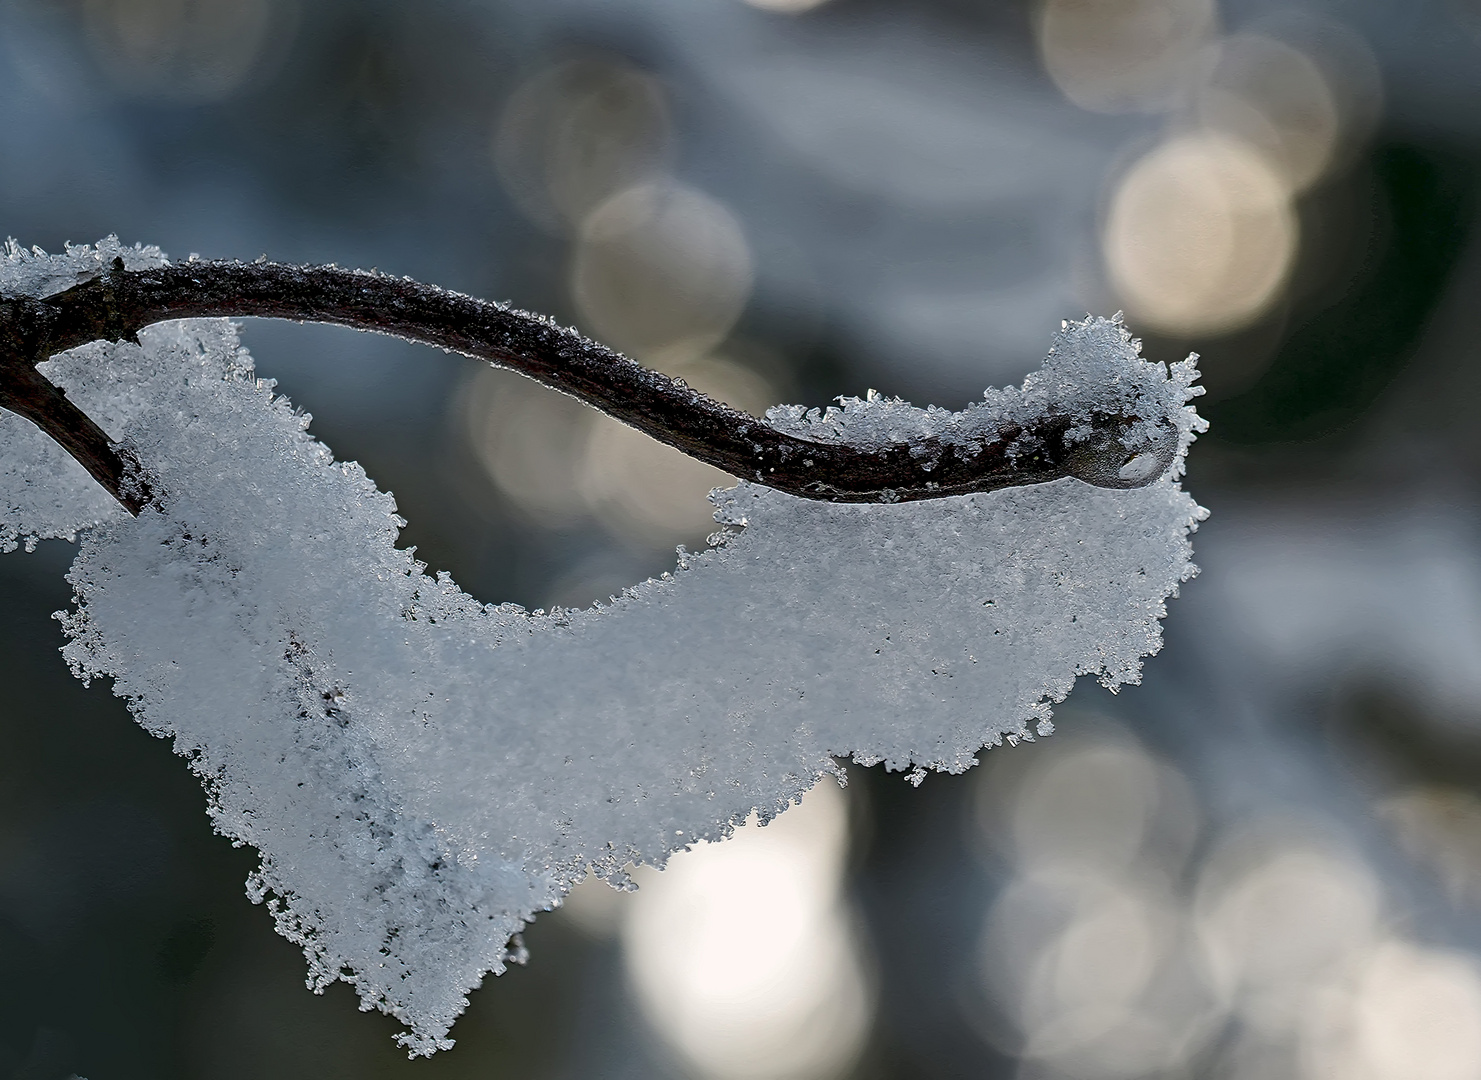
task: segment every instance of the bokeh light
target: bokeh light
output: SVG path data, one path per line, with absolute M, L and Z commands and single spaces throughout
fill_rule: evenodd
M 1299 192 L 1318 180 L 1332 160 L 1341 133 L 1338 102 L 1318 63 L 1291 45 L 1263 34 L 1245 33 L 1225 37 L 1218 47 L 1218 59 L 1195 96 L 1197 115 L 1206 128 L 1230 134 L 1261 152 L 1283 175 L 1291 191 Z
M 1349 165 L 1355 152 L 1363 147 L 1381 121 L 1384 103 L 1383 77 L 1377 58 L 1366 39 L 1347 24 L 1308 10 L 1290 8 L 1273 13 L 1256 24 L 1246 36 L 1271 39 L 1292 49 L 1316 67 L 1336 112 L 1337 142 L 1328 170 Z M 1261 100 L 1261 90 L 1254 91 L 1255 100 Z
M 838 787 L 825 778 L 797 805 L 761 828 L 753 819 L 722 844 L 701 843 L 673 857 L 664 871 L 642 874 L 622 932 L 627 968 L 638 1000 L 651 1025 L 690 1070 L 712 1080 L 809 1080 L 839 1075 L 857 1058 L 870 1017 L 872 997 L 841 888 L 848 833 L 846 804 Z
M 1215 1003 L 1189 960 L 1186 919 L 1165 883 L 1063 866 L 1052 868 L 1039 867 L 1013 881 L 989 916 L 982 954 L 984 980 L 1001 1010 L 1010 1018 L 1021 1040 L 1009 1047 L 1027 1059 L 1053 1065 L 1060 1075 L 1089 1078 L 1130 1077 L 1175 1068 L 1187 1062 L 1218 1029 Z
M 260 57 L 272 31 L 281 31 L 292 21 L 293 9 L 279 0 L 86 0 L 83 11 L 89 38 L 104 67 L 126 90 L 161 97 L 208 100 L 224 97 L 241 85 Z
M 826 0 L 744 0 L 750 6 L 768 11 L 790 14 L 799 14 L 817 7 L 826 2 Z
M 1201 51 L 1217 28 L 1217 13 L 1213 0 L 1044 0 L 1037 13 L 1037 39 L 1046 71 L 1069 100 L 1084 108 L 1102 112 L 1161 111 L 1177 100 L 1197 75 Z
M 616 194 L 596 208 L 583 222 L 571 272 L 571 292 L 588 326 L 599 337 L 620 350 L 659 366 L 677 356 L 702 354 L 723 340 L 738 319 L 750 294 L 753 271 L 750 250 L 739 222 L 720 202 L 677 182 L 641 184 Z
M 535 523 L 553 529 L 582 520 L 588 509 L 577 483 L 584 458 L 586 441 L 596 414 L 589 407 L 513 373 L 481 366 L 470 376 L 459 396 L 468 443 L 475 457 L 502 494 Z
M 518 87 L 503 110 L 494 145 L 495 162 L 506 187 L 531 218 L 573 232 L 568 287 L 585 329 L 595 337 L 735 407 L 758 414 L 773 401 L 771 388 L 748 368 L 711 353 L 733 329 L 750 296 L 753 274 L 752 254 L 740 224 L 721 202 L 667 175 L 673 154 L 671 125 L 663 89 L 651 75 L 617 59 L 590 57 L 549 67 Z M 713 531 L 713 509 L 704 497 L 714 487 L 731 485 L 734 479 L 593 411 L 494 376 L 481 375 L 467 397 L 468 432 L 475 454 L 502 493 L 540 524 L 561 528 L 593 515 L 615 535 L 634 547 L 660 549 Z
M 1198 829 L 1198 811 L 1183 777 L 1123 733 L 1105 730 L 1039 762 L 1005 784 L 1001 772 L 982 783 L 981 822 L 990 844 L 1009 858 L 1016 874 L 986 918 L 980 956 L 983 985 L 1017 1034 L 1005 1047 L 1063 1077 L 1128 1078 L 1181 1067 L 1218 1031 L 1219 1008 L 1193 960 L 1190 919 L 1173 886 Z
M 1349 28 L 1300 13 L 1274 13 L 1256 28 L 1221 36 L 1212 0 L 1045 0 L 1038 10 L 1038 43 L 1045 70 L 1068 99 L 1093 112 L 1163 112 L 1170 118 L 1169 133 L 1128 168 L 1114 174 L 1101 240 L 1104 265 L 1111 291 L 1136 322 L 1172 337 L 1229 333 L 1259 320 L 1281 300 L 1299 251 L 1299 229 L 1293 201 L 1330 173 L 1371 130 L 1380 101 L 1376 68 L 1364 43 Z
M 1122 176 L 1112 196 L 1103 235 L 1104 257 L 1112 285 L 1136 324 L 1173 334 L 1213 333 L 1235 329 L 1262 315 L 1277 298 L 1290 273 L 1297 250 L 1298 226 L 1285 176 L 1259 151 L 1241 139 L 1201 131 L 1172 138 L 1149 152 Z
M 1385 941 L 1361 960 L 1348 984 L 1334 988 L 1303 1012 L 1302 1080 L 1468 1080 L 1481 1074 L 1481 973 L 1473 956 L 1453 951 L 1419 947 L 1400 941 Z
M 1254 1028 L 1271 1036 L 1289 1034 L 1316 991 L 1346 972 L 1354 957 L 1366 951 L 1379 937 L 1381 890 L 1370 869 L 1352 855 L 1316 837 L 1302 840 L 1298 823 L 1285 823 L 1229 838 L 1204 870 L 1197 904 L 1198 926 L 1212 982 L 1224 999 Z
M 501 180 L 520 208 L 536 222 L 556 230 L 575 229 L 597 205 L 618 192 L 665 175 L 673 157 L 671 122 L 664 90 L 653 76 L 619 59 L 594 56 L 557 64 L 536 74 L 510 96 L 502 112 L 493 143 L 494 160 Z
M 1128 1080 L 1132 1077 L 1205 1074 L 1210 1060 L 1218 1060 L 1217 1075 L 1235 1080 L 1287 1077 L 1297 1080 L 1459 1080 L 1481 1074 L 1481 969 L 1470 953 L 1415 944 L 1393 935 L 1382 886 L 1369 864 L 1335 832 L 1306 812 L 1226 821 L 1208 844 L 1197 844 L 1201 813 L 1185 777 L 1122 731 L 1097 721 L 1048 755 L 990 762 L 978 787 L 978 822 L 990 850 L 1012 873 L 984 920 L 978 970 L 988 999 L 1006 1023 L 983 1022 L 978 1030 L 1022 1062 L 1019 1076 L 1036 1080 Z M 1415 790 L 1389 800 L 1384 815 L 1410 831 L 1442 814 L 1439 792 Z M 1452 833 L 1475 809 L 1452 799 L 1444 804 Z
M 1157 830 L 1163 838 L 1175 833 L 1174 852 L 1191 842 L 1198 812 L 1182 778 L 1168 771 L 1132 741 L 1105 739 L 1055 758 L 1028 776 L 1017 793 L 1011 813 L 1011 832 L 1019 864 L 1065 863 L 1122 872 L 1140 858 Z

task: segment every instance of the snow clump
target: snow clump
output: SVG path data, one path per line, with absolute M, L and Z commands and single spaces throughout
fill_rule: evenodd
M 1192 408 L 1194 364 L 1150 365 L 1118 320 L 1066 324 L 1042 371 L 959 414 L 858 398 L 825 412 L 773 409 L 771 422 L 808 437 L 880 442 L 934 435 L 950 441 L 1043 412 L 1135 407 L 1146 423 L 1179 432 L 1175 465 L 1145 488 L 1109 491 L 1072 480 L 891 506 L 811 502 L 747 483 L 712 494 L 721 528 L 709 550 L 682 556 L 674 573 L 636 585 L 607 606 L 543 613 L 479 602 L 396 546 L 403 519 L 357 464 L 339 462 L 254 367 L 225 319 L 153 325 L 134 343 L 94 343 L 49 361 L 44 371 L 140 458 L 165 496 L 135 519 L 118 509 L 77 465 L 19 417 L 0 415 L 0 543 L 81 534 L 65 655 L 80 678 L 108 676 L 146 730 L 170 739 L 205 785 L 216 830 L 261 853 L 247 890 L 305 952 L 316 991 L 340 978 L 408 1028 L 398 1039 L 415 1055 L 442 1049 L 471 988 L 521 955 L 518 932 L 592 871 L 622 885 L 627 864 L 658 864 L 696 840 L 722 838 L 754 811 L 773 816 L 846 759 L 922 775 L 970 768 L 983 748 L 1049 733 L 1051 709 L 1083 674 L 1113 688 L 1139 680 L 1141 658 L 1158 650 L 1165 603 L 1194 572 L 1189 535 L 1206 514 L 1178 484 L 1184 454 L 1202 423 Z M 3 292 L 48 295 L 98 272 L 117 256 L 132 268 L 163 263 L 157 248 L 124 248 L 113 239 L 51 257 L 10 246 L 0 259 Z

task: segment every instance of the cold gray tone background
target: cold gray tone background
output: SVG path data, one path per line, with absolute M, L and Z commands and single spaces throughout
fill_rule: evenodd
M 1105 114 L 1076 106 L 1046 72 L 1042 7 L 947 0 L 835 0 L 792 15 L 723 0 L 605 2 L 6 0 L 0 7 L 0 229 L 49 250 L 115 233 L 171 252 L 372 266 L 555 315 L 743 403 L 759 396 L 818 405 L 871 388 L 953 408 L 1037 366 L 1059 320 L 1123 304 L 1105 253 L 1119 189 L 1139 159 L 1190 121 L 1177 107 Z M 863 1077 L 1319 1076 L 1344 1046 L 1388 1077 L 1360 1027 L 1332 1039 L 1272 1026 L 1214 971 L 1194 1046 L 1119 1059 L 1084 1029 L 1091 1063 L 1035 1048 L 1022 1008 L 1053 950 L 1012 918 L 1040 843 L 1062 853 L 1095 831 L 1128 773 L 1107 772 L 1106 800 L 1045 817 L 1054 755 L 1128 744 L 1171 776 L 1114 896 L 1161 890 L 1135 910 L 1217 946 L 1231 865 L 1272 868 L 1292 836 L 1372 885 L 1331 886 L 1335 911 L 1376 910 L 1325 985 L 1381 1005 L 1385 956 L 1422 957 L 1463 1006 L 1467 976 L 1443 965 L 1481 951 L 1481 678 L 1476 303 L 1481 267 L 1472 233 L 1481 113 L 1481 11 L 1470 3 L 1334 3 L 1223 3 L 1206 34 L 1300 34 L 1312 19 L 1337 20 L 1365 47 L 1383 92 L 1328 168 L 1290 203 L 1300 237 L 1283 281 L 1239 329 L 1140 323 L 1152 359 L 1202 352 L 1212 430 L 1193 450 L 1187 487 L 1214 515 L 1194 539 L 1202 574 L 1174 604 L 1143 685 L 1113 697 L 1087 681 L 1069 699 L 1049 740 L 993 752 L 985 767 L 912 787 L 878 768 L 850 767 L 846 895 L 873 1008 L 848 1074 Z M 195 780 L 104 688 L 76 684 L 57 655 L 70 545 L 0 556 L 4 677 L 0 716 L 0 1074 L 33 1080 L 69 1077 L 683 1076 L 687 1067 L 632 991 L 622 936 L 563 912 L 539 919 L 526 936 L 533 960 L 476 992 L 451 1053 L 409 1063 L 343 985 L 318 998 L 303 989 L 303 960 L 242 893 L 254 856 L 211 835 Z M 243 334 L 260 370 L 315 417 L 313 432 L 395 494 L 419 556 L 485 601 L 583 605 L 672 565 L 673 544 L 702 545 L 707 524 L 664 500 L 684 479 L 607 429 L 443 354 L 327 328 L 253 322 Z M 1160 1015 L 1151 974 L 1141 990 L 1089 985 L 1150 1022 Z M 1408 1075 L 1469 1076 L 1464 1038 Z M 1198 947 L 1164 943 L 1135 957 L 1198 956 Z M 654 240 L 622 231 L 638 219 L 667 222 Z

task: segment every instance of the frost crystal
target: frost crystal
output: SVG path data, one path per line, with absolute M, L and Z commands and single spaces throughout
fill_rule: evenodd
M 262 853 L 248 892 L 271 907 L 280 932 L 303 946 L 316 990 L 341 977 L 409 1028 L 400 1038 L 415 1055 L 440 1049 L 469 989 L 513 959 L 511 939 L 536 912 L 552 908 L 589 869 L 618 881 L 627 863 L 658 863 L 696 839 L 721 837 L 758 807 L 764 819 L 797 798 L 842 757 L 911 772 L 966 770 L 983 747 L 1049 732 L 1050 709 L 1084 673 L 1112 688 L 1139 679 L 1140 658 L 1158 649 L 1164 603 L 1194 571 L 1188 535 L 1205 515 L 1175 479 L 1200 421 L 1190 406 L 1194 365 L 1149 365 L 1117 320 L 1067 324 L 1042 372 L 961 415 L 857 399 L 825 414 L 778 409 L 774 421 L 817 438 L 883 439 L 974 430 L 1048 408 L 1074 412 L 1134 402 L 1181 433 L 1176 467 L 1147 488 L 1114 492 L 1072 481 L 893 506 L 810 503 L 747 483 L 714 496 L 723 530 L 709 551 L 682 556 L 676 573 L 635 586 L 609 606 L 544 614 L 481 604 L 395 546 L 402 519 L 356 464 L 339 464 L 269 383 L 258 382 L 229 322 L 197 320 L 150 327 L 137 345 L 94 344 L 53 360 L 48 373 L 150 467 L 163 504 L 130 519 L 21 420 L 4 417 L 3 526 L 7 540 L 87 531 L 71 574 L 78 609 L 61 617 L 72 642 L 63 650 L 79 677 L 108 675 L 146 729 L 171 738 L 206 785 L 216 829 Z M 3 288 L 44 294 L 94 271 L 121 250 L 114 241 L 52 257 L 8 251 Z M 132 266 L 163 259 L 155 250 L 122 249 Z
M 1187 402 L 1204 391 L 1192 385 L 1198 376 L 1194 356 L 1168 367 L 1140 360 L 1139 344 L 1130 337 L 1118 315 L 1113 319 L 1088 318 L 1084 323 L 1065 323 L 1043 369 L 1028 375 L 1022 386 L 986 390 L 983 401 L 957 413 L 932 406 L 921 410 L 899 399 L 878 396 L 838 398 L 841 407 L 808 410 L 800 406 L 774 406 L 765 415 L 776 428 L 813 440 L 883 448 L 893 443 L 933 441 L 974 451 L 1007 424 L 1027 425 L 1047 413 L 1088 418 L 1092 412 L 1140 416 L 1139 422 L 1122 435 L 1127 447 L 1155 442 L 1163 422 L 1171 423 L 1179 436 L 1173 479 L 1181 475 L 1186 452 L 1196 433 L 1207 427 Z M 1068 441 L 1077 441 L 1071 428 Z

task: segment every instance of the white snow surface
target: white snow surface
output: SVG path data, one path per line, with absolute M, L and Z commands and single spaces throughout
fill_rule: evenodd
M 481 604 L 395 546 L 403 519 L 356 463 L 338 463 L 269 382 L 259 381 L 231 323 L 215 319 L 161 324 L 140 333 L 141 345 L 93 343 L 49 362 L 47 373 L 116 437 L 131 444 L 165 495 L 135 520 L 114 507 L 81 470 L 17 417 L 0 417 L 0 528 L 7 543 L 82 532 L 65 653 L 79 677 L 110 676 L 143 727 L 173 742 L 205 784 L 216 829 L 262 855 L 248 894 L 271 907 L 280 932 L 303 946 L 316 990 L 339 978 L 408 1028 L 399 1038 L 414 1055 L 452 1045 L 447 1032 L 481 978 L 520 958 L 519 930 L 593 870 L 621 886 L 627 864 L 659 864 L 697 839 L 721 838 L 756 809 L 769 818 L 848 758 L 922 775 L 970 768 L 982 748 L 1050 732 L 1050 708 L 1086 673 L 1112 688 L 1139 680 L 1141 658 L 1158 650 L 1165 603 L 1194 572 L 1189 535 L 1206 514 L 1177 483 L 1189 442 L 1203 425 L 1192 408 L 1194 364 L 1150 365 L 1117 320 L 1066 324 L 1044 369 L 1020 389 L 993 392 L 970 416 L 855 400 L 838 415 L 775 414 L 791 427 L 940 432 L 1040 409 L 1136 398 L 1181 433 L 1177 463 L 1141 490 L 1109 491 L 1074 481 L 896 505 L 836 505 L 802 500 L 746 483 L 713 495 L 722 529 L 706 552 L 681 555 L 675 573 L 634 586 L 608 606 L 545 613 Z M 10 247 L 0 261 L 0 289 L 42 295 L 70 285 L 120 254 L 132 267 L 164 260 L 156 249 L 122 248 L 112 240 L 51 257 Z

